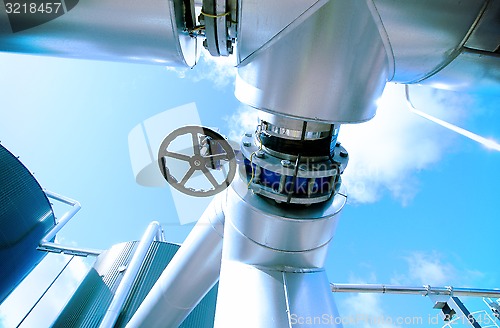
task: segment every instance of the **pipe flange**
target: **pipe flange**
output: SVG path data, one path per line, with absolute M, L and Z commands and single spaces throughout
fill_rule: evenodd
M 234 37 L 230 35 L 232 30 L 236 10 L 235 6 L 229 6 L 226 0 L 203 0 L 202 13 L 201 13 L 205 28 L 205 35 L 206 39 L 203 44 L 212 56 L 229 56 L 233 51 L 233 43 Z

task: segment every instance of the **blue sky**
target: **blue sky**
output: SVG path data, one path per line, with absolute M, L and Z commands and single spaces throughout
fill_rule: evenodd
M 171 108 L 194 102 L 203 125 L 219 128 L 221 133 L 233 136 L 241 132 L 242 118 L 249 119 L 253 114 L 235 99 L 233 93 L 233 70 L 205 60 L 192 70 L 173 70 L 158 66 L 38 57 L 8 54 L 0 54 L 0 141 L 30 169 L 43 187 L 80 201 L 83 209 L 58 235 L 59 241 L 80 246 L 105 249 L 116 243 L 138 239 L 150 221 L 157 220 L 162 224 L 169 241 L 182 242 L 192 225 L 180 225 L 170 189 L 146 187 L 137 184 L 131 166 L 128 141 L 129 132 L 140 123 Z M 387 88 L 375 120 L 355 126 L 342 126 L 339 139 L 349 152 L 351 161 L 346 170 L 345 179 L 351 197 L 343 212 L 327 263 L 328 276 L 332 282 L 353 282 L 471 286 L 485 288 L 500 287 L 500 266 L 496 253 L 500 223 L 498 212 L 500 173 L 500 154 L 433 124 L 409 112 L 405 106 L 402 87 L 392 85 Z M 412 98 L 419 109 L 500 141 L 500 95 L 486 92 L 480 95 L 459 94 L 412 88 Z M 396 319 L 400 317 L 437 315 L 430 301 L 421 296 L 336 295 L 342 316 L 364 311 Z M 7 312 L 15 301 L 0 307 L 0 322 L 8 327 Z M 202 200 L 190 197 L 191 206 L 200 212 L 205 204 Z M 397 324 L 373 325 L 366 323 L 356 327 L 397 327 Z M 51 307 L 51 300 L 48 296 L 44 301 Z M 468 300 L 475 306 L 479 303 Z

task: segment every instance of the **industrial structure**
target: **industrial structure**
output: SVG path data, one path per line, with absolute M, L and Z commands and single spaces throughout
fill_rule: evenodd
M 97 256 L 97 262 L 55 323 L 54 327 L 175 327 L 180 325 L 198 327 L 305 327 L 311 324 L 292 323 L 292 315 L 300 317 L 339 316 L 331 291 L 418 293 L 437 298 L 434 305 L 443 311 L 445 320 L 470 314 L 457 297 L 461 289 L 393 286 L 351 286 L 331 285 L 324 269 L 326 255 L 347 196 L 341 176 L 348 163 L 348 152 L 337 138 L 342 125 L 368 121 L 376 114 L 376 102 L 387 83 L 420 84 L 457 90 L 489 89 L 500 93 L 500 0 L 412 0 L 406 1 L 378 0 L 202 0 L 157 0 L 135 1 L 99 0 L 48 2 L 34 7 L 29 3 L 4 0 L 0 5 L 0 51 L 62 57 L 134 62 L 172 66 L 196 66 L 202 45 L 213 56 L 236 55 L 238 71 L 235 94 L 239 100 L 259 111 L 259 124 L 242 137 L 239 149 L 233 149 L 221 134 L 205 127 L 189 126 L 170 131 L 157 152 L 158 169 L 169 184 L 178 190 L 195 197 L 216 195 L 181 247 L 165 242 L 157 223 L 151 223 L 141 241 L 117 245 L 106 251 L 61 246 L 54 242 L 55 235 L 80 207 L 77 202 L 41 189 L 29 172 L 9 151 L 0 146 L 1 211 L 0 260 L 9 264 L 23 252 L 23 260 L 13 264 L 0 285 L 1 302 L 41 259 L 46 250 L 81 256 Z M 47 197 L 54 198 L 72 206 L 66 217 L 55 219 Z M 191 139 L 189 152 L 174 151 L 170 145 L 183 135 Z M 468 289 L 461 292 L 498 299 L 500 290 Z M 208 187 L 190 184 L 195 175 L 206 177 Z M 187 165 L 187 170 L 178 171 L 178 162 Z M 332 320 L 329 326 L 342 327 L 341 323 Z M 498 310 L 495 301 L 490 301 L 491 310 Z M 471 327 L 481 327 L 472 320 Z M 246 302 L 238 301 L 243 293 Z M 250 307 L 253 316 L 246 315 Z

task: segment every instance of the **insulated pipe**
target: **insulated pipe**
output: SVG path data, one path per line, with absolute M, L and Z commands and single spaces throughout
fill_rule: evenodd
M 304 318 L 324 317 L 331 327 L 342 327 L 338 322 L 339 317 L 324 268 L 324 264 L 340 213 L 346 201 L 345 191 L 341 188 L 337 194 L 322 204 L 315 204 L 307 207 L 289 206 L 277 206 L 275 202 L 253 194 L 241 179 L 235 179 L 227 190 L 227 201 L 224 210 L 226 218 L 222 261 L 214 327 L 256 327 L 263 328 L 286 327 L 302 328 L 311 327 Z
M 219 278 L 224 220 L 224 215 L 222 211 L 222 203 L 225 199 L 225 193 L 221 193 L 214 198 L 162 274 L 142 303 L 126 327 L 131 328 L 142 327 L 146 328 L 163 327 L 175 327 L 179 326 L 206 294 L 212 288 Z
M 468 288 L 458 288 L 450 286 L 442 287 L 421 286 L 423 287 L 408 286 L 380 285 L 378 284 L 330 284 L 332 292 L 370 293 L 404 294 L 410 294 L 426 296 L 431 295 L 467 296 L 476 297 L 489 297 L 500 298 L 500 289 L 490 289 Z
M 61 245 L 51 242 L 59 231 L 68 223 L 81 208 L 81 204 L 77 201 L 50 191 L 44 189 L 44 193 L 50 198 L 57 200 L 65 204 L 72 206 L 72 208 L 68 211 L 58 220 L 56 224 L 41 240 L 37 249 L 44 251 L 69 254 L 69 255 L 86 256 L 90 255 L 92 256 L 96 256 L 103 252 L 101 250 L 81 248 Z
M 117 289 L 111 303 L 100 324 L 99 328 L 113 328 L 133 285 L 133 283 L 137 276 L 140 268 L 143 263 L 151 245 L 155 239 L 161 238 L 161 226 L 157 221 L 153 221 L 149 225 L 142 237 L 133 256 Z
M 185 7 L 183 0 L 144 0 L 140 1 L 100 0 L 65 0 L 50 2 L 30 2 L 41 6 L 32 7 L 23 1 L 0 1 L 0 52 L 6 52 L 53 56 L 58 57 L 117 61 L 174 66 L 194 66 L 197 58 L 197 41 L 185 29 L 184 15 Z

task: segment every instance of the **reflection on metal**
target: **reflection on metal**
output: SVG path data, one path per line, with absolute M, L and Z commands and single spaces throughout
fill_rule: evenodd
M 52 325 L 55 328 L 96 328 L 101 323 L 127 270 L 123 271 L 123 267 L 128 267 L 140 242 L 129 242 L 115 245 L 98 256 L 94 265 Z M 178 251 L 179 246 L 171 243 L 153 241 L 141 266 L 128 296 L 115 323 L 113 328 L 123 328 L 134 314 L 149 291 L 158 279 L 162 272 Z M 214 287 L 186 319 L 180 328 L 212 328 L 215 309 L 215 302 L 218 288 Z M 185 277 L 186 281 L 189 281 L 189 277 Z
M 392 285 L 370 284 L 330 284 L 332 292 L 366 293 L 406 294 L 409 294 L 426 296 L 435 295 L 454 296 L 489 297 L 500 298 L 500 289 L 490 289 L 468 288 L 464 288 L 448 286 L 444 287 L 420 286 L 402 286 Z
M 0 302 L 2 302 L 35 267 L 44 257 L 47 253 L 36 251 L 40 239 L 55 225 L 55 217 L 49 201 L 38 183 L 34 177 L 21 161 L 4 147 L 0 144 L 0 264 Z
M 421 111 L 415 108 L 410 98 L 409 91 L 409 86 L 405 84 L 405 91 L 406 101 L 410 111 L 420 116 L 444 127 L 452 131 L 462 135 L 485 146 L 486 147 L 495 150 L 500 151 L 500 144 L 493 140 L 483 137 L 465 129 L 459 127 L 448 122 L 439 119 Z
M 65 204 L 72 206 L 57 222 L 55 226 L 43 237 L 39 244 L 38 249 L 43 251 L 68 254 L 68 255 L 87 256 L 96 256 L 103 252 L 100 250 L 76 247 L 58 244 L 52 241 L 56 235 L 74 216 L 81 208 L 81 204 L 77 201 L 44 189 L 44 191 L 47 197 L 57 200 Z
M 7 1 L 0 1 L 0 51 L 47 55 L 61 57 L 133 62 L 177 66 L 193 66 L 198 55 L 196 51 L 196 38 L 189 34 L 184 19 L 184 0 L 147 0 L 139 1 L 99 0 L 77 1 L 72 9 L 61 6 L 52 8 L 53 14 L 38 11 L 25 13 L 14 13 L 8 14 Z M 18 20 L 26 25 L 19 30 L 13 25 Z
M 432 87 L 462 92 L 472 92 L 480 94 L 485 94 L 498 95 L 500 92 L 500 55 L 496 54 L 492 55 L 484 52 L 472 49 L 464 49 L 451 63 L 435 74 L 420 83 Z
M 222 248 L 222 241 L 224 222 L 224 216 L 222 209 L 225 192 L 216 196 L 197 223 L 179 250 L 161 275 L 128 324 L 127 328 L 141 327 L 145 328 L 164 327 L 176 327 L 180 325 L 217 281 L 219 276 Z
M 391 81 L 401 83 L 413 83 L 424 80 L 450 63 L 460 52 L 463 45 L 474 28 L 486 7 L 488 0 L 436 0 L 432 1 L 412 0 L 401 1 L 383 0 L 372 0 L 389 39 L 395 63 L 395 74 Z
M 272 200 L 261 197 L 252 193 L 245 182 L 238 178 L 229 187 L 224 211 L 226 219 L 224 233 L 223 252 L 215 323 L 215 327 L 234 327 L 243 325 L 247 327 L 268 327 L 287 326 L 297 318 L 313 317 L 320 313 L 333 317 L 331 324 L 335 326 L 335 319 L 338 315 L 323 267 L 329 244 L 333 237 L 339 214 L 345 203 L 346 199 L 342 190 L 327 201 L 320 204 L 314 204 L 307 207 L 287 204 L 279 206 Z M 248 308 L 252 308 L 252 315 L 248 314 Z
M 50 283 L 42 294 L 25 315 L 20 321 L 17 325 L 17 327 L 20 327 L 24 321 L 25 321 L 42 299 L 55 283 L 63 273 L 68 266 L 72 261 L 74 258 L 74 254 L 54 278 L 51 283 Z
M 242 102 L 265 111 L 308 120 L 335 123 L 354 123 L 369 120 L 375 115 L 376 103 L 391 75 L 389 49 L 385 49 L 384 42 L 366 1 L 337 1 L 319 2 L 300 16 L 276 34 L 271 33 L 264 44 L 260 37 L 258 42 L 252 37 L 253 33 L 260 35 L 271 29 L 275 31 L 274 20 L 261 20 L 261 11 L 257 9 L 269 0 L 259 0 L 253 6 L 243 4 L 239 32 L 245 25 L 258 26 L 253 31 L 241 32 L 238 41 L 238 47 L 252 50 L 254 42 L 263 43 L 261 47 L 239 63 L 236 84 L 235 95 Z M 287 1 L 271 1 L 276 5 L 283 4 L 284 8 L 288 8 Z M 291 21 L 289 15 L 279 15 L 276 17 Z M 246 42 L 252 43 L 248 48 Z
M 126 300 L 129 295 L 135 280 L 153 241 L 162 241 L 161 234 L 162 228 L 158 222 L 155 221 L 150 223 L 139 243 L 130 262 L 125 269 L 125 273 L 119 284 L 112 301 L 101 322 L 99 328 L 113 328 Z
M 366 1 L 322 0 L 256 0 L 252 1 L 220 0 L 153 0 L 135 1 L 103 0 L 67 1 L 64 11 L 55 16 L 32 15 L 12 16 L 5 2 L 0 2 L 0 51 L 16 52 L 82 58 L 193 66 L 197 59 L 197 37 L 204 36 L 208 50 L 214 56 L 231 54 L 234 43 L 238 48 L 238 74 L 235 93 L 239 100 L 272 115 L 262 116 L 260 128 L 243 139 L 244 170 L 224 193 L 214 200 L 156 283 L 129 323 L 129 327 L 179 326 L 217 280 L 220 272 L 220 288 L 217 302 L 216 325 L 223 327 L 251 326 L 256 327 L 292 326 L 296 318 L 315 317 L 318 313 L 338 316 L 323 268 L 329 244 L 333 237 L 339 214 L 346 202 L 346 194 L 341 185 L 340 175 L 347 162 L 348 154 L 336 141 L 339 124 L 369 121 L 376 113 L 376 104 L 387 82 L 441 84 L 451 89 L 472 90 L 476 87 L 500 90 L 500 57 L 490 36 L 497 37 L 495 18 L 499 2 L 494 0 L 370 0 Z M 88 280 L 100 286 L 100 295 L 90 295 L 101 314 L 114 292 L 108 285 L 116 286 L 132 253 L 132 245 L 119 253 L 125 257 L 113 262 L 112 278 L 104 281 L 96 270 Z M 165 176 L 171 178 L 163 161 L 169 156 L 190 162 L 191 167 L 178 181 L 182 186 L 199 168 L 216 190 L 219 185 L 211 174 L 199 148 L 198 134 L 192 133 L 195 155 L 188 158 L 178 153 L 163 153 L 158 157 Z M 79 209 L 79 203 L 56 196 L 73 207 L 42 240 L 40 249 L 80 255 L 97 255 L 97 251 L 58 246 L 52 242 L 57 232 Z M 426 296 L 447 298 L 441 305 L 445 312 L 466 313 L 454 294 L 474 294 L 485 290 L 464 290 L 448 288 L 444 292 L 424 286 Z M 126 309 L 136 295 L 133 290 L 128 298 L 129 276 L 125 284 L 103 325 L 125 325 L 124 312 L 117 317 L 118 309 Z M 408 104 L 415 113 L 500 151 L 500 145 L 414 109 L 406 88 Z M 417 293 L 421 289 L 381 286 L 362 288 L 386 292 Z M 96 315 L 91 306 L 85 318 L 73 317 L 91 324 Z M 203 26 L 196 23 L 194 11 L 202 10 Z M 141 137 L 146 128 L 142 125 L 132 135 Z M 144 161 L 139 161 L 133 172 L 142 170 Z M 83 287 L 82 294 L 94 292 Z M 150 150 L 144 158 L 154 158 Z M 497 291 L 489 291 L 486 295 L 496 295 Z M 248 316 L 248 307 L 256 311 Z M 129 270 L 131 279 L 137 272 Z
M 500 1 L 496 0 L 489 0 L 485 11 L 478 22 L 476 27 L 465 44 L 466 47 L 478 50 L 492 52 L 498 52 L 500 49 Z

